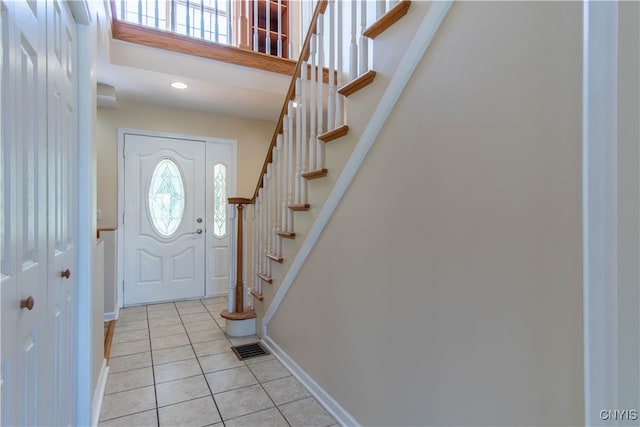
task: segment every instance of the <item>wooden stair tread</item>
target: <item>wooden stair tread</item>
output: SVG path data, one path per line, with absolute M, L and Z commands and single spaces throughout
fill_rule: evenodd
M 344 125 L 321 134 L 316 138 L 326 143 L 341 137 L 347 134 L 349 129 L 348 125 Z
M 347 97 L 358 91 L 363 88 L 372 83 L 375 77 L 376 73 L 375 71 L 369 70 L 350 82 L 344 85 L 338 89 L 338 93 L 342 95 Z
M 279 263 L 283 263 L 283 258 L 275 254 L 269 253 L 266 256 L 270 259 L 274 261 Z
M 275 233 L 284 238 L 288 238 L 292 239 L 295 238 L 295 232 L 279 231 Z
M 323 177 L 325 177 L 329 171 L 325 168 L 322 169 L 314 170 L 301 173 L 301 176 L 306 179 L 310 180 L 311 179 L 315 179 Z
M 241 313 L 231 313 L 227 310 L 222 311 L 220 314 L 222 318 L 230 320 L 244 320 L 249 319 L 256 318 L 256 314 L 255 311 L 249 309 L 245 309 L 245 311 Z
M 293 211 L 306 211 L 310 209 L 310 205 L 308 204 L 292 204 L 294 205 L 290 205 L 287 207 Z
M 409 0 L 402 0 L 390 9 L 375 22 L 364 31 L 363 35 L 371 39 L 373 39 L 382 33 L 396 22 L 406 15 L 411 3 Z
M 271 276 L 266 276 L 268 275 L 261 273 L 257 273 L 258 277 L 264 281 L 270 284 L 272 284 L 273 281 Z
M 263 301 L 263 294 L 257 292 L 252 290 L 251 293 L 251 295 L 258 299 L 259 301 Z

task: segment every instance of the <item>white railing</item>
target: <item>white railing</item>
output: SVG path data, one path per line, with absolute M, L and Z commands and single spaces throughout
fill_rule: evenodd
M 230 308 L 237 305 L 238 286 L 242 286 L 242 295 L 248 296 L 239 306 L 254 308 L 254 297 L 261 298 L 264 282 L 271 282 L 272 262 L 284 255 L 282 249 L 282 240 L 294 232 L 294 211 L 308 209 L 307 178 L 323 175 L 325 167 L 325 146 L 318 136 L 343 127 L 348 121 L 343 94 L 339 94 L 338 88 L 369 70 L 371 62 L 368 38 L 362 35 L 363 31 L 397 2 L 393 1 L 353 1 L 321 0 L 316 6 L 309 27 L 312 31 L 306 35 L 293 79 L 288 92 L 255 193 L 251 199 L 244 199 L 244 204 L 250 212 L 251 224 L 243 234 L 243 245 L 250 247 L 250 260 L 245 254 L 245 261 L 249 263 L 251 273 L 246 282 L 230 276 Z M 232 267 L 237 264 L 231 260 Z

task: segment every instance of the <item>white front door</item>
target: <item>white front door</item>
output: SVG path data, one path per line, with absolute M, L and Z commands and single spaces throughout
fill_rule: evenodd
M 126 133 L 124 137 L 124 201 L 124 256 L 124 304 L 129 305 L 205 296 L 205 198 L 205 142 Z

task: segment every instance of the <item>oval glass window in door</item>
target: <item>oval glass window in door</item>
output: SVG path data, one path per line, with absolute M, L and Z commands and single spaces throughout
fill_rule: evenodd
M 163 158 L 155 168 L 151 178 L 148 195 L 148 207 L 149 213 L 153 226 L 160 235 L 164 237 L 168 237 L 175 233 L 182 221 L 184 213 L 185 203 L 185 191 L 184 182 L 180 171 L 175 162 L 167 158 Z

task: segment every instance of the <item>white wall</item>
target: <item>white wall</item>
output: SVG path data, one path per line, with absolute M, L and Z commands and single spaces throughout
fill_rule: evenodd
M 97 196 L 97 206 L 102 212 L 102 220 L 98 222 L 98 227 L 117 227 L 117 128 L 125 128 L 231 139 L 237 140 L 238 167 L 237 194 L 231 196 L 252 197 L 263 162 L 275 128 L 275 123 L 263 121 L 244 119 L 201 112 L 175 109 L 128 102 L 118 101 L 118 109 L 99 108 L 97 119 L 98 181 Z
M 457 2 L 452 9 L 359 172 L 271 323 L 267 334 L 362 425 L 578 425 L 584 423 L 581 242 L 581 4 L 572 2 Z

